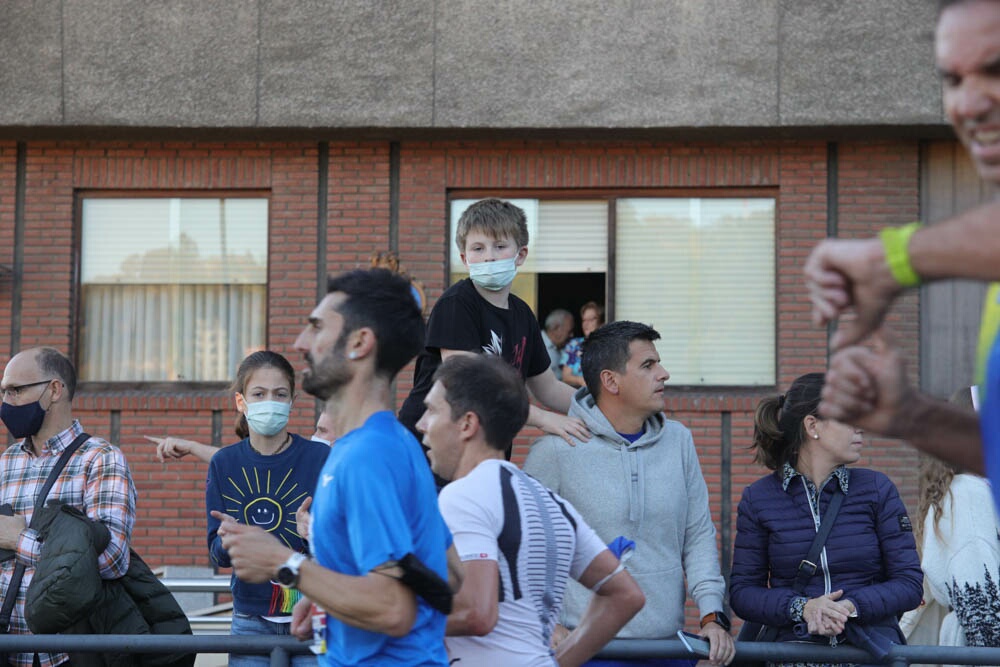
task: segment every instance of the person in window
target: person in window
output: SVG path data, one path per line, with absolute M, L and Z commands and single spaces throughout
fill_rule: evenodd
M 581 369 L 582 349 L 583 344 L 592 332 L 605 323 L 603 307 L 593 301 L 589 301 L 581 307 L 580 313 L 581 317 L 581 330 L 584 336 L 572 339 L 563 347 L 561 360 L 562 370 L 562 380 L 575 387 L 583 387 L 585 384 Z
M 314 493 L 320 472 L 330 451 L 328 446 L 288 432 L 287 424 L 294 395 L 294 371 L 287 359 L 271 350 L 251 353 L 240 365 L 233 386 L 238 417 L 235 431 L 242 441 L 216 450 L 210 461 L 206 487 L 206 503 L 208 515 L 207 542 L 213 562 L 220 567 L 232 567 L 228 552 L 223 546 L 219 532 L 221 521 L 211 515 L 212 510 L 225 514 L 226 520 L 261 527 L 297 552 L 306 553 L 307 545 L 297 530 L 296 512 L 302 502 Z M 242 581 L 234 575 L 231 581 L 233 604 L 232 635 L 289 635 L 292 609 L 301 596 L 295 588 L 285 588 L 274 582 L 254 584 Z M 236 667 L 265 666 L 270 663 L 267 655 L 233 655 L 229 664 Z M 296 655 L 292 666 L 301 667 L 317 664 L 312 655 Z
M 925 577 L 923 601 L 919 608 L 904 615 L 900 622 L 909 642 L 924 645 L 1000 647 L 1000 602 L 996 594 L 1000 578 L 1000 521 L 993 507 L 989 483 L 983 477 L 963 472 L 956 467 L 927 455 L 922 455 L 920 461 L 919 502 L 915 531 Z M 950 402 L 972 410 L 973 406 L 971 387 L 966 387 L 953 394 Z
M 459 219 L 455 241 L 470 276 L 447 289 L 437 300 L 427 321 L 425 347 L 416 360 L 413 388 L 399 411 L 398 418 L 419 440 L 421 435 L 415 426 L 424 412 L 423 401 L 431 387 L 434 372 L 447 357 L 456 354 L 492 354 L 501 357 L 518 371 L 535 399 L 548 410 L 532 404 L 527 423 L 567 441 L 589 438 L 589 434 L 581 420 L 567 416 L 573 392 L 553 375 L 537 318 L 528 305 L 510 291 L 518 268 L 527 258 L 529 237 L 524 210 L 508 202 L 498 199 L 484 199 L 470 206 Z
M 896 617 L 920 604 L 923 580 L 910 521 L 895 486 L 882 472 L 846 466 L 859 461 L 864 443 L 862 430 L 816 416 L 825 374 L 812 372 L 796 379 L 784 395 L 769 397 L 759 403 L 754 420 L 755 460 L 773 471 L 744 490 L 739 506 L 730 588 L 732 610 L 743 619 L 779 629 L 775 641 L 807 641 L 835 645 L 844 641 L 867 649 L 888 647 L 888 642 L 905 643 Z M 814 572 L 800 594 L 793 587 L 801 562 L 805 559 L 835 492 L 845 495 Z

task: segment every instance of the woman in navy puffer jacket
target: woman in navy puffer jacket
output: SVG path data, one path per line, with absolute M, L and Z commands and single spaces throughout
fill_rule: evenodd
M 833 644 L 868 636 L 904 643 L 896 617 L 920 604 L 922 593 L 922 573 L 909 518 L 895 486 L 882 472 L 845 466 L 860 460 L 864 432 L 839 422 L 819 418 L 817 408 L 825 375 L 814 373 L 799 377 L 784 395 L 763 400 L 755 413 L 754 447 L 756 461 L 775 471 L 746 488 L 740 501 L 730 589 L 732 609 L 740 618 L 780 629 L 776 641 L 813 641 Z M 846 494 L 819 560 L 818 567 L 801 596 L 792 589 L 800 561 L 804 560 L 837 485 Z

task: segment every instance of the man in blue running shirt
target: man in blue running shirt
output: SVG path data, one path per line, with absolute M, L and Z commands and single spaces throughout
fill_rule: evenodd
M 324 401 L 338 439 L 323 468 L 313 503 L 310 532 L 311 560 L 292 552 L 262 530 L 227 522 L 219 530 L 238 577 L 250 581 L 276 580 L 283 585 L 297 587 L 306 597 L 294 610 L 292 633 L 304 639 L 312 635 L 311 602 L 326 612 L 325 649 L 319 660 L 326 666 L 355 665 L 445 666 L 449 663 L 444 645 L 445 617 L 400 581 L 404 573 L 398 562 L 411 554 L 441 578 L 457 580 L 460 569 L 450 535 L 439 512 L 434 482 L 419 443 L 396 419 L 390 408 L 395 375 L 423 348 L 423 322 L 406 280 L 384 269 L 350 272 L 328 280 L 328 294 L 311 313 L 307 327 L 294 343 L 309 365 L 303 373 L 303 389 Z

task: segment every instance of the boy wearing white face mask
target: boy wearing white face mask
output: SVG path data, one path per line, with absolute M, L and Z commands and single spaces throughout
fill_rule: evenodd
M 296 528 L 296 511 L 305 499 L 314 494 L 320 472 L 330 450 L 328 446 L 287 432 L 287 424 L 294 394 L 294 370 L 282 355 L 268 351 L 259 351 L 250 355 L 241 364 L 232 388 L 239 416 L 235 431 L 244 440 L 218 450 L 211 458 L 206 486 L 208 521 L 207 541 L 213 561 L 220 567 L 231 567 L 228 553 L 223 547 L 218 532 L 221 522 L 210 515 L 213 510 L 225 513 L 227 520 L 262 527 L 295 551 L 304 553 L 308 547 Z M 301 596 L 297 590 L 283 587 L 276 583 L 252 584 L 241 581 L 234 576 L 231 581 L 233 604 L 232 635 L 289 634 L 292 609 Z M 270 664 L 268 655 L 233 655 L 228 664 L 238 667 Z M 314 666 L 317 660 L 311 655 L 293 656 L 292 667 Z
M 485 353 L 500 356 L 517 369 L 534 397 L 553 412 L 531 406 L 527 423 L 575 444 L 574 438 L 586 441 L 590 435 L 583 421 L 566 416 L 574 389 L 557 380 L 549 370 L 550 362 L 537 319 L 526 302 L 511 293 L 511 283 L 527 255 L 528 231 L 524 212 L 513 204 L 497 199 L 487 199 L 475 203 L 464 212 L 459 221 L 455 241 L 471 277 L 460 281 L 444 292 L 435 305 L 428 320 L 425 349 L 417 359 L 413 389 L 400 410 L 399 419 L 419 440 L 422 436 L 415 428 L 424 411 L 424 399 L 431 387 L 434 373 L 443 360 L 455 353 Z

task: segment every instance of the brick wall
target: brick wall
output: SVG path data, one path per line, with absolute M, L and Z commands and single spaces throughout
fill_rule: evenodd
M 0 355 L 5 355 L 11 346 L 11 333 L 10 310 L 13 286 L 14 248 L 16 172 L 16 160 L 17 148 L 15 142 L 0 142 Z
M 912 142 L 877 142 L 866 144 L 846 144 L 840 148 L 839 197 L 840 237 L 869 237 L 873 230 L 889 225 L 896 225 L 919 219 L 919 165 L 918 146 Z M 897 485 L 911 512 L 915 513 L 918 487 L 918 458 L 915 450 L 897 441 L 874 439 L 860 464 L 887 472 Z M 919 300 L 917 291 L 912 290 L 894 305 L 887 317 L 886 333 L 902 350 L 909 363 L 910 380 L 919 385 Z
M 781 390 L 800 373 L 822 369 L 826 362 L 826 332 L 812 326 L 800 268 L 811 247 L 827 233 L 827 145 L 822 142 L 765 142 L 662 144 L 640 142 L 482 141 L 478 142 L 403 142 L 400 147 L 399 250 L 403 265 L 424 283 L 431 305 L 446 287 L 447 199 L 450 190 L 499 190 L 649 188 L 764 188 L 777 195 L 777 374 Z M 76 190 L 247 189 L 269 191 L 271 200 L 269 345 L 302 366 L 291 346 L 316 298 L 319 177 L 319 146 L 314 143 L 27 143 L 22 347 L 45 343 L 67 349 L 72 342 L 74 237 L 73 201 Z M 141 497 L 135 543 L 152 564 L 205 565 L 203 491 L 205 465 L 190 461 L 161 465 L 140 435 L 165 433 L 207 441 L 214 413 L 220 414 L 228 442 L 234 411 L 230 397 L 221 391 L 190 395 L 81 394 L 77 413 L 96 435 L 110 432 L 112 416 L 120 420 L 122 446 L 134 470 Z M 366 265 L 372 252 L 389 247 L 389 144 L 338 142 L 329 144 L 329 171 L 326 269 L 333 272 Z M 719 522 L 726 512 L 735 526 L 735 505 L 744 486 L 763 474 L 749 454 L 754 406 L 770 390 L 678 391 L 670 393 L 668 413 L 692 427 L 710 490 L 714 515 Z M 915 142 L 841 143 L 837 193 L 841 236 L 868 236 L 881 225 L 915 218 L 918 211 L 918 149 Z M 0 264 L 12 264 L 15 145 L 0 142 Z M 915 493 L 914 456 L 905 446 L 876 441 L 863 462 L 887 471 L 910 501 Z M 911 359 L 917 359 L 918 305 L 914 296 L 894 309 L 891 320 Z M 731 497 L 720 497 L 722 413 L 731 415 Z M 301 395 L 293 412 L 292 429 L 311 434 L 314 403 Z M 0 324 L 0 362 L 10 357 L 10 320 Z M 0 277 L 0 312 L 10 312 L 11 282 Z M 517 441 L 516 460 L 522 460 L 534 433 L 527 433 Z M 409 387 L 413 371 L 405 370 L 397 386 L 400 401 Z

